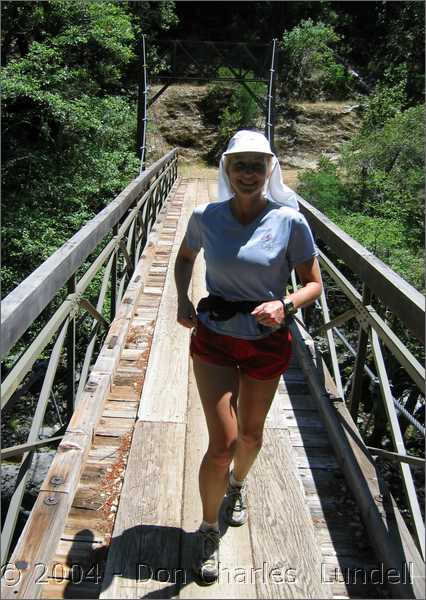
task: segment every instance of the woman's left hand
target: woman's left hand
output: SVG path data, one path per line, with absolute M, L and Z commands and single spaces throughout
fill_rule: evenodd
M 266 326 L 272 327 L 276 326 L 281 325 L 284 319 L 284 310 L 283 303 L 278 300 L 273 300 L 275 301 L 265 302 L 257 306 L 250 314 L 254 316 L 259 324 Z

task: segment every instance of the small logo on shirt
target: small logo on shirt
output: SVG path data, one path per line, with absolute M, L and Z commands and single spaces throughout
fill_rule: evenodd
M 266 249 L 271 249 L 273 246 L 273 237 L 271 231 L 272 230 L 267 230 L 262 236 L 260 242 L 261 240 L 262 247 Z

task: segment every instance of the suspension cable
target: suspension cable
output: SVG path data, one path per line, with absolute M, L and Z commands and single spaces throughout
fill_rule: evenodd
M 270 77 L 268 93 L 268 103 L 267 128 L 267 137 L 269 142 L 271 143 L 271 134 L 272 124 L 271 120 L 272 98 L 272 94 L 273 82 L 275 70 L 274 68 L 275 64 L 275 54 L 276 40 L 274 37 L 273 41 L 272 56 L 270 72 Z
M 139 174 L 141 174 L 143 170 L 145 154 L 146 144 L 147 114 L 147 66 L 146 59 L 145 38 L 145 34 L 142 34 L 143 65 L 144 91 L 143 89 L 144 109 L 143 118 L 141 154 L 140 169 Z

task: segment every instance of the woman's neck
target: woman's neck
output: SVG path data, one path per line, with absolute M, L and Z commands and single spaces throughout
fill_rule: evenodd
M 242 197 L 235 195 L 230 202 L 231 209 L 235 218 L 243 224 L 250 222 L 259 214 L 264 210 L 267 204 L 267 199 L 265 196 L 261 195 L 255 198 Z

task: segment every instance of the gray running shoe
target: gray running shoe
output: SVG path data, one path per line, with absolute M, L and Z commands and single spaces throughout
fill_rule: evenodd
M 240 526 L 246 523 L 248 518 L 247 501 L 247 488 L 245 483 L 242 487 L 234 486 L 228 483 L 228 487 L 226 492 L 224 510 L 224 519 L 227 524 L 231 526 Z
M 193 565 L 193 569 L 196 574 L 204 584 L 212 584 L 219 578 L 219 549 L 220 533 L 212 529 L 205 530 L 207 531 L 198 530 L 197 535 L 197 540 L 196 553 Z

